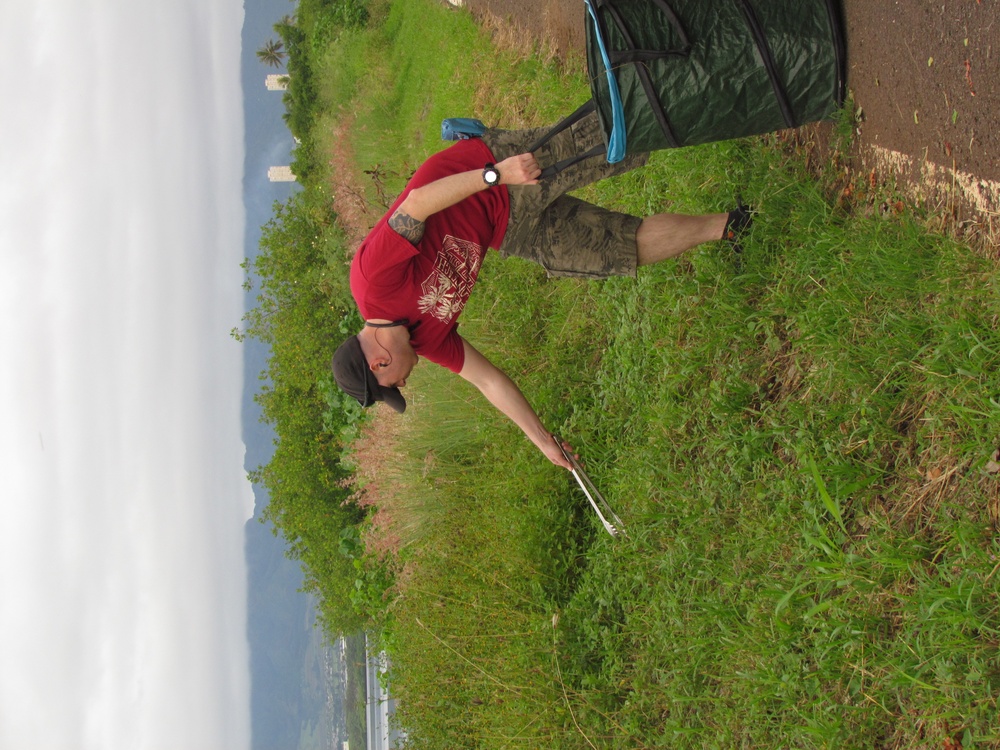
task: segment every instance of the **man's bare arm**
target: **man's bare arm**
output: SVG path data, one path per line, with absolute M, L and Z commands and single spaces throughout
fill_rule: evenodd
M 412 244 L 417 245 L 423 237 L 425 226 L 425 222 L 415 218 L 406 213 L 401 205 L 388 220 L 388 225 L 401 236 Z
M 504 373 L 463 338 L 465 360 L 460 375 L 477 387 L 494 406 L 519 426 L 525 434 L 553 464 L 568 469 L 572 469 L 550 432 L 543 426 L 539 418 L 515 383 Z
M 390 227 L 414 245 L 423 237 L 425 220 L 433 214 L 445 209 L 488 187 L 483 180 L 481 171 L 472 170 L 447 176 L 410 191 L 388 221 Z M 541 171 L 531 153 L 511 156 L 496 165 L 500 176 L 500 184 L 514 185 L 537 184 Z

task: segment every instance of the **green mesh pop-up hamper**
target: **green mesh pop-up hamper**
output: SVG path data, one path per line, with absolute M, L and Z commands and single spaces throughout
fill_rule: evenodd
M 845 55 L 839 4 L 834 0 L 587 0 L 587 57 L 593 98 L 606 137 L 608 160 L 614 162 L 631 153 L 686 146 L 790 128 L 829 117 L 843 102 L 845 87 Z

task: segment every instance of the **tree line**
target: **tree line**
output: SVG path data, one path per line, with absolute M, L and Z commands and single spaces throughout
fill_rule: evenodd
M 361 324 L 348 287 L 347 273 L 334 259 L 345 257 L 344 240 L 316 163 L 311 130 L 318 111 L 312 61 L 338 28 L 365 23 L 368 3 L 364 0 L 300 0 L 295 16 L 286 16 L 273 27 L 279 39 L 269 41 L 256 52 L 261 63 L 278 68 L 287 63 L 289 87 L 284 95 L 285 121 L 297 142 L 292 168 L 303 189 L 283 203 L 275 203 L 273 216 L 263 228 L 258 255 L 244 262 L 247 288 L 256 287 L 255 306 L 244 315 L 242 328 L 232 333 L 239 341 L 251 336 L 268 345 L 270 352 L 255 399 L 261 407 L 263 421 L 272 425 L 277 436 L 272 459 L 249 473 L 251 481 L 266 488 L 271 499 L 261 521 L 269 521 L 288 543 L 290 557 L 302 561 L 306 588 L 319 596 L 323 626 L 330 636 L 359 631 L 366 621 L 365 603 L 358 598 L 367 581 L 357 529 L 365 514 L 352 500 L 351 473 L 343 461 L 343 448 L 355 433 L 361 410 L 344 397 L 331 379 L 330 355 L 345 333 Z

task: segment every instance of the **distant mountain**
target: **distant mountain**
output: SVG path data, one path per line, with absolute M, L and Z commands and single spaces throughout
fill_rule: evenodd
M 333 657 L 324 644 L 321 631 L 315 627 L 315 614 L 310 598 L 298 591 L 302 578 L 300 568 L 283 556 L 283 544 L 276 544 L 270 528 L 252 521 L 247 527 L 246 551 L 250 583 L 248 601 L 248 631 L 251 647 L 251 675 L 252 747 L 256 750 L 276 750 L 280 748 L 299 748 L 303 733 L 316 726 L 330 727 L 333 718 L 326 715 L 329 662 Z
M 300 591 L 304 578 L 299 564 L 286 558 L 286 542 L 258 520 L 268 501 L 264 488 L 255 486 L 255 517 L 246 525 L 245 546 L 248 569 L 248 634 L 251 657 L 252 750 L 307 750 L 329 746 L 334 739 L 326 706 L 331 685 L 330 664 L 337 662 L 315 625 L 315 601 Z M 267 167 L 290 164 L 293 142 L 281 116 L 284 112 L 281 93 L 265 90 L 264 78 L 276 69 L 264 67 L 256 58 L 256 51 L 275 36 L 272 25 L 292 10 L 288 0 L 245 0 L 242 63 L 246 148 L 244 182 L 244 202 L 247 214 L 245 257 L 256 257 L 263 225 L 271 218 L 274 201 L 286 201 L 297 187 L 293 184 L 268 182 Z M 261 343 L 250 339 L 244 343 L 243 440 L 247 447 L 245 465 L 248 471 L 268 463 L 273 451 L 274 431 L 260 422 L 260 408 L 252 399 L 261 386 L 260 376 L 269 353 Z M 255 305 L 256 290 L 251 289 L 246 298 L 247 309 Z

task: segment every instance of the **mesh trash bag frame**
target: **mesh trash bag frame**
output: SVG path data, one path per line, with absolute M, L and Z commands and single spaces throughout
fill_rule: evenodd
M 680 147 L 771 132 L 829 118 L 843 104 L 845 91 L 845 48 L 838 0 L 585 0 L 588 66 L 592 96 L 604 131 L 608 161 L 619 161 L 625 154 Z

